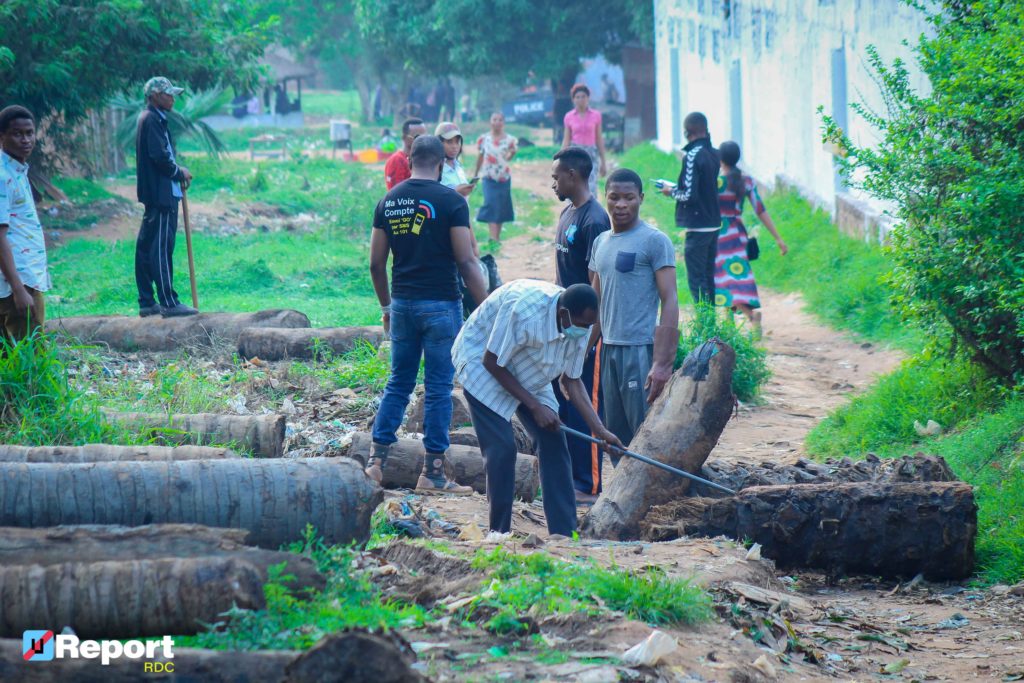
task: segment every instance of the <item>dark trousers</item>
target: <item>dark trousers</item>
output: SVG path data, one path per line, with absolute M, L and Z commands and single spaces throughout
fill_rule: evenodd
M 490 530 L 505 533 L 510 532 L 514 492 L 516 455 L 517 451 L 511 423 L 475 399 L 469 392 L 465 392 L 473 424 L 485 461 Z M 530 434 L 539 458 L 541 486 L 543 493 L 543 504 L 549 533 L 571 536 L 576 527 L 576 505 L 572 477 L 572 471 L 565 435 L 559 431 L 552 432 L 541 429 L 528 410 L 520 407 L 516 413 Z
M 177 226 L 177 203 L 170 207 L 146 207 L 137 240 L 135 259 L 135 274 L 140 308 L 152 307 L 156 302 L 165 307 L 173 307 L 179 303 L 178 295 L 173 287 L 173 266 L 172 262 Z M 156 300 L 154 300 L 154 284 L 156 289 Z
M 601 493 L 603 452 L 597 445 L 574 437 L 568 437 L 567 441 L 572 467 L 574 488 L 584 493 L 595 495 Z M 603 415 L 603 402 L 600 379 L 600 361 L 598 356 L 601 346 L 600 341 L 595 349 L 591 349 L 586 358 L 581 377 L 595 411 L 599 416 Z M 566 426 L 581 432 L 591 434 L 590 428 L 579 412 L 562 393 L 557 380 L 553 384 L 556 397 L 559 403 L 559 417 Z
M 714 305 L 715 295 L 714 277 L 719 230 L 704 232 L 687 231 L 685 239 L 684 254 L 688 285 L 694 304 L 701 300 Z

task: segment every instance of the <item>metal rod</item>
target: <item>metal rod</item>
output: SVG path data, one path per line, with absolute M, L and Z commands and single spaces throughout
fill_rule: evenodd
M 564 425 L 560 425 L 560 429 L 565 433 L 601 446 L 607 449 L 615 450 L 626 456 L 630 457 L 672 473 L 722 491 L 731 495 L 735 495 L 736 491 L 666 464 L 626 449 L 608 445 L 590 435 L 578 431 Z

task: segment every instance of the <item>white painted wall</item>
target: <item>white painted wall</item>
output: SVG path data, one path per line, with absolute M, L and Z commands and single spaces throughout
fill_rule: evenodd
M 886 62 L 898 57 L 912 65 L 912 53 L 902 42 L 916 43 L 918 36 L 928 28 L 923 16 L 897 0 L 655 0 L 658 145 L 666 151 L 686 143 L 675 135 L 683 117 L 692 110 L 707 114 L 714 144 L 733 138 L 742 144 L 744 170 L 770 186 L 780 174 L 793 181 L 809 199 L 833 208 L 837 190 L 832 154 L 822 143 L 819 107 L 833 114 L 833 51 L 840 50 L 845 57 L 847 103 L 862 103 L 877 111 L 884 107 L 867 62 L 867 45 L 875 45 Z M 873 144 L 877 135 L 851 108 L 847 109 L 848 130 L 856 144 Z M 739 88 L 729 85 L 733 61 L 738 61 Z M 678 79 L 672 79 L 673 50 L 678 56 Z M 915 77 L 917 87 L 926 88 L 927 82 L 921 75 Z M 677 88 L 678 109 L 673 107 L 673 87 Z M 738 89 L 740 102 L 732 102 Z M 735 125 L 737 111 L 742 121 Z

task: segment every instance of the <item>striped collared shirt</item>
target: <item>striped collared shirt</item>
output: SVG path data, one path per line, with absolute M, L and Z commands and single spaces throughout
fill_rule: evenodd
M 543 404 L 557 412 L 558 405 L 550 383 L 564 373 L 570 378 L 580 378 L 585 360 L 588 337 L 573 339 L 560 332 L 557 323 L 558 301 L 563 289 L 550 283 L 534 280 L 517 280 L 498 288 L 474 312 L 465 323 L 453 346 L 452 354 L 458 380 L 465 390 L 494 412 L 510 420 L 520 402 L 505 390 L 483 364 L 485 351 L 495 353 L 498 365 L 509 370 L 522 386 Z

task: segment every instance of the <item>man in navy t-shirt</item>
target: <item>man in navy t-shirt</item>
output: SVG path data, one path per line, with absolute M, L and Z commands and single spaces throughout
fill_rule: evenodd
M 473 489 L 450 482 L 445 473 L 445 457 L 449 442 L 454 372 L 451 349 L 462 323 L 462 297 L 457 277 L 460 272 L 478 306 L 487 296 L 486 287 L 471 245 L 468 206 L 462 196 L 438 182 L 445 155 L 441 139 L 426 135 L 416 138 L 410 152 L 411 177 L 388 192 L 375 210 L 370 249 L 370 272 L 381 307 L 383 324 L 391 339 L 391 373 L 374 423 L 372 452 L 365 473 L 381 483 L 390 446 L 397 441 L 396 435 L 415 384 L 422 357 L 424 364 L 425 404 L 423 445 L 425 450 L 424 468 L 415 489 L 422 493 L 470 494 Z M 392 257 L 390 291 L 387 270 L 388 255 Z
M 553 188 L 560 201 L 569 200 L 559 219 L 555 243 L 557 285 L 566 288 L 575 284 L 590 284 L 589 261 L 593 243 L 600 234 L 610 229 L 610 220 L 605 210 L 589 190 L 589 179 L 593 163 L 588 151 L 578 147 L 568 147 L 555 154 L 552 168 Z M 578 439 L 569 438 L 569 445 L 577 503 L 592 504 L 601 490 L 602 451 L 595 445 Z M 588 349 L 582 376 L 583 383 L 599 416 L 601 412 L 599 372 L 595 370 L 598 343 L 596 339 Z M 555 393 L 560 406 L 559 417 L 567 426 L 582 432 L 589 432 L 586 422 L 556 384 Z

